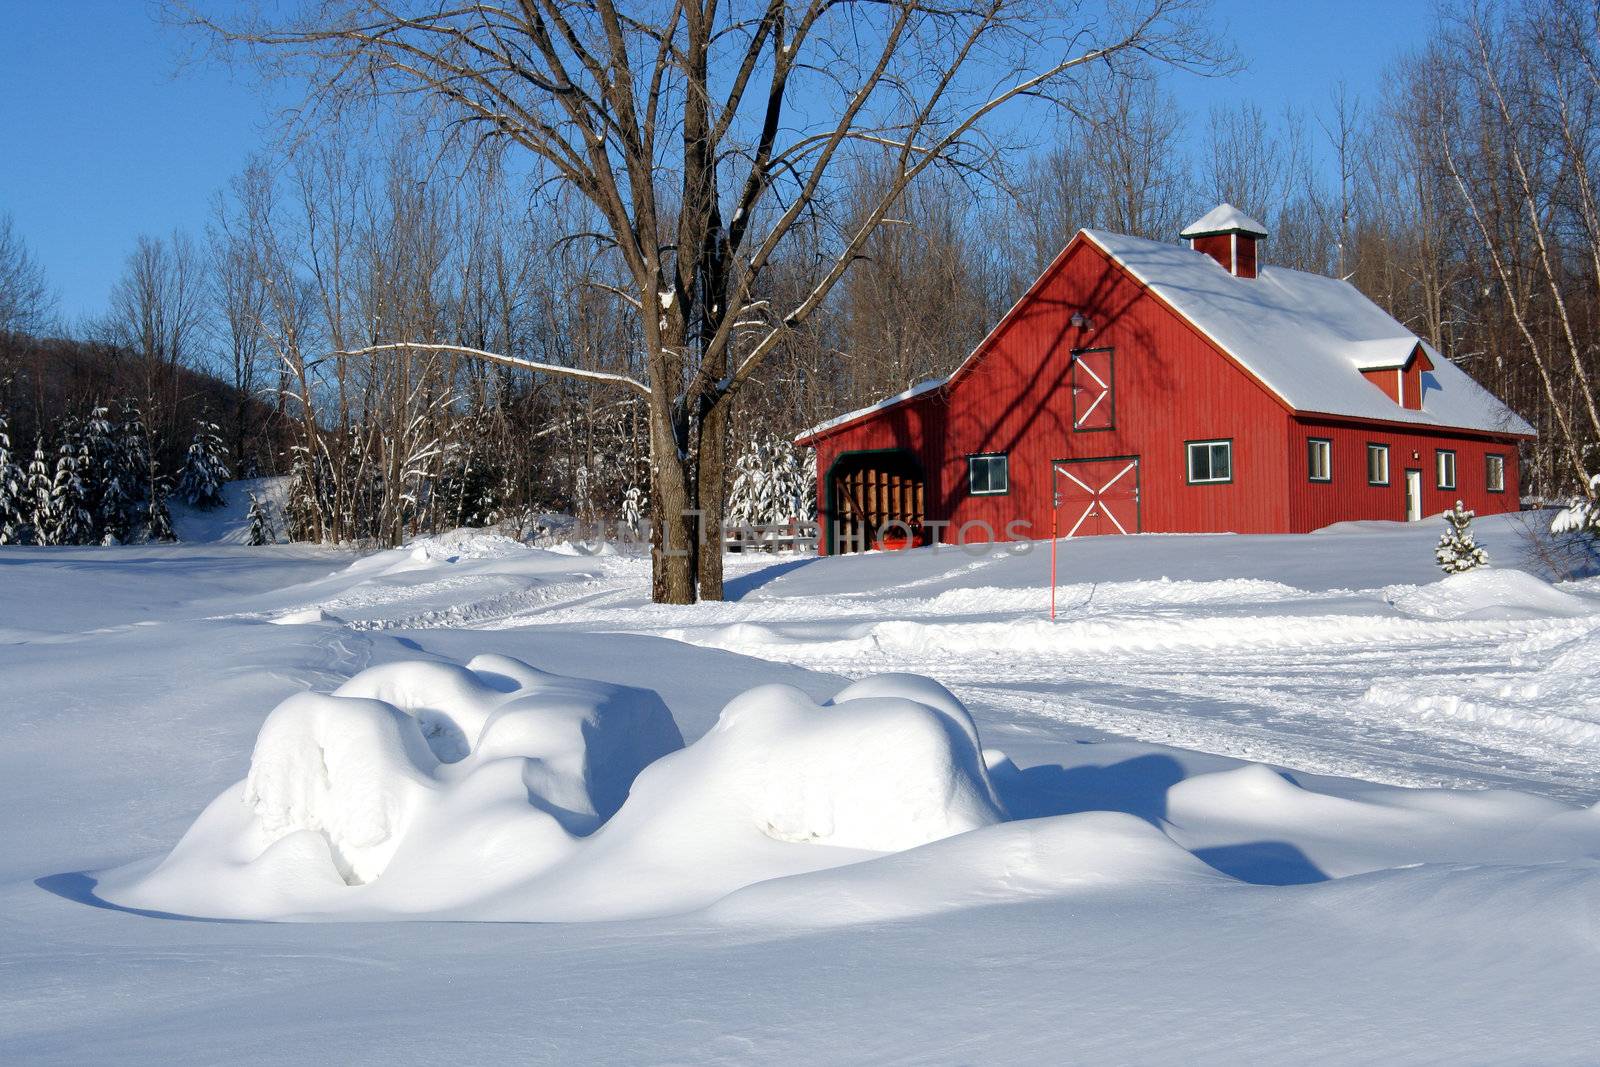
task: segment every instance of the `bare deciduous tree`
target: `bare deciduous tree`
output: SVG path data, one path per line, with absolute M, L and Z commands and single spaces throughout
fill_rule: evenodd
M 613 294 L 637 317 L 638 373 L 624 375 L 648 402 L 655 537 L 654 596 L 675 603 L 722 597 L 721 548 L 702 553 L 694 519 L 721 527 L 728 412 L 742 386 L 825 301 L 909 185 L 936 165 L 984 168 L 1008 105 L 1068 98 L 1082 67 L 1118 68 L 1136 61 L 1208 66 L 1217 58 L 1189 0 L 1149 0 L 1100 10 L 1031 0 L 989 0 L 977 6 L 922 0 L 775 0 L 745 6 L 690 2 L 619 7 L 612 0 L 475 2 L 411 12 L 379 0 L 338 0 L 311 5 L 298 19 L 260 18 L 227 26 L 200 14 L 191 19 L 310 78 L 315 100 L 328 107 L 387 94 L 425 98 L 472 143 L 513 145 L 583 197 L 595 215 L 597 237 L 622 265 L 625 282 Z M 789 305 L 763 299 L 765 277 L 804 222 L 821 215 L 827 237 L 807 288 Z M 863 145 L 888 152 L 891 170 L 877 204 L 846 219 L 834 196 L 842 167 Z M 419 340 L 396 335 L 386 347 Z
M 0 214 L 0 334 L 37 332 L 44 328 L 54 310 L 54 298 L 48 286 L 43 268 L 36 262 L 9 214 Z

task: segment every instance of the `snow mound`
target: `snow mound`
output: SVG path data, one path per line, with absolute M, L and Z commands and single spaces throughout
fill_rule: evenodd
M 1391 586 L 1384 590 L 1384 598 L 1402 614 L 1429 619 L 1502 619 L 1527 618 L 1549 615 L 1572 617 L 1593 613 L 1595 609 L 1581 598 L 1557 589 L 1537 577 L 1515 569 L 1487 567 L 1447 576 L 1439 582 L 1420 586 Z
M 1159 829 L 1141 818 L 1120 812 L 1098 811 L 1014 822 L 853 865 L 807 875 L 767 881 L 736 892 L 708 909 L 708 916 L 716 921 L 818 927 L 901 920 L 968 908 L 1104 890 L 1152 890 L 1168 894 L 1175 885 L 1219 885 L 1227 879 L 1175 843 Z
M 509 560 L 531 554 L 534 550 L 511 537 L 478 529 L 460 528 L 438 535 L 419 537 L 398 548 L 380 551 L 347 567 L 348 574 L 364 573 L 374 575 L 398 574 L 443 564 L 455 564 L 471 561 Z
M 97 891 L 112 903 L 170 913 L 268 919 L 447 917 L 534 920 L 593 919 L 677 912 L 701 907 L 749 884 L 914 848 L 1005 821 L 972 718 L 949 691 L 926 678 L 891 674 L 861 680 L 820 704 L 792 686 L 762 685 L 730 701 L 711 731 L 688 749 L 655 693 L 554 675 L 507 657 L 485 655 L 467 663 L 403 662 L 368 668 L 330 694 L 300 693 L 282 702 L 261 726 L 247 778 L 212 803 L 166 859 L 105 873 Z
M 459 904 L 531 876 L 569 854 L 577 837 L 592 832 L 619 808 L 640 769 L 683 743 L 669 712 L 654 692 L 550 674 L 508 657 L 484 655 L 467 663 L 401 662 L 370 668 L 330 694 L 299 693 L 272 710 L 257 736 L 248 777 L 212 803 L 166 859 L 148 869 L 137 867 L 107 874 L 98 891 L 114 904 L 220 917 L 286 918 L 337 914 L 406 913 Z
M 725 709 L 716 727 L 691 750 L 703 765 L 694 784 L 721 793 L 764 834 L 778 841 L 807 842 L 884 852 L 901 851 L 1004 819 L 981 756 L 976 729 L 965 709 L 942 687 L 922 677 L 886 675 L 870 678 L 846 688 L 823 706 L 789 686 L 761 686 L 742 695 Z

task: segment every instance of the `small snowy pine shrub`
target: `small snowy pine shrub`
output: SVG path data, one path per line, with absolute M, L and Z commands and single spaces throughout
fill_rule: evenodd
M 277 533 L 270 511 L 270 505 L 255 494 L 249 494 L 250 506 L 248 515 L 249 527 L 247 537 L 247 543 L 252 546 L 259 546 L 277 543 Z
M 229 477 L 225 456 L 226 452 L 216 423 L 201 422 L 193 436 L 176 489 L 178 496 L 191 505 L 201 510 L 213 510 L 223 504 L 222 487 Z
M 1476 543 L 1470 528 L 1475 512 L 1465 508 L 1462 502 L 1458 500 L 1453 508 L 1442 515 L 1448 527 L 1440 540 L 1436 550 L 1436 562 L 1446 574 L 1461 573 L 1488 564 L 1487 552 Z
M 171 516 L 166 502 L 167 492 L 165 480 L 159 477 L 152 482 L 148 510 L 148 539 L 154 542 L 176 542 L 178 538 L 173 527 Z

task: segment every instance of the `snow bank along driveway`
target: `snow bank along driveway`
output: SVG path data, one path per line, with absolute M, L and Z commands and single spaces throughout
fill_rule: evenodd
M 29 1062 L 456 1058 L 599 1062 L 1236 1062 L 1243 1057 L 1347 1061 L 1590 1062 L 1599 1043 L 1600 709 L 1591 681 L 1600 653 L 1600 583 L 1550 581 L 1518 553 L 1513 519 L 1478 524 L 1499 568 L 1437 582 L 1429 568 L 1434 530 L 1372 523 L 1299 538 L 1103 538 L 1065 545 L 1059 621 L 1041 619 L 1048 556 L 916 552 L 821 561 L 734 559 L 729 604 L 667 609 L 643 601 L 643 560 L 540 551 L 481 535 L 457 535 L 358 560 L 283 546 L 0 551 L 0 800 L 0 1058 Z

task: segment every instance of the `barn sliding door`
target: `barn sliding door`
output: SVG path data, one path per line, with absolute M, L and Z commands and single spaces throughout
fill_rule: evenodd
M 1140 474 L 1138 456 L 1052 461 L 1052 478 L 1056 506 L 1055 526 L 1058 536 L 1071 537 L 1108 534 L 1129 534 L 1140 532 Z

